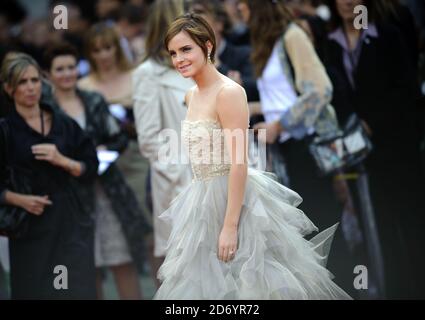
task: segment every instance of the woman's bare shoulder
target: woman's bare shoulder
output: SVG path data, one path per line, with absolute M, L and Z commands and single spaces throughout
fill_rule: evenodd
M 240 85 L 231 79 L 227 77 L 223 77 L 223 83 L 219 90 L 217 94 L 217 99 L 228 98 L 246 98 L 246 93 L 244 88 Z
M 248 110 L 246 93 L 242 86 L 241 86 L 232 80 L 229 79 L 228 81 L 225 81 L 217 94 L 216 103 L 216 111 L 220 117 L 224 117 L 231 118 L 243 114 Z
M 230 78 L 228 77 L 223 75 L 222 77 L 223 87 L 229 87 L 238 88 L 240 90 L 244 90 L 244 88 L 236 82 Z
M 188 109 L 191 100 L 196 89 L 197 89 L 197 85 L 192 86 L 186 93 L 185 96 L 185 105 Z
M 95 80 L 93 76 L 89 74 L 89 75 L 86 76 L 78 80 L 78 84 L 77 82 L 78 87 L 83 88 L 81 89 L 93 90 L 97 87 L 96 86 Z

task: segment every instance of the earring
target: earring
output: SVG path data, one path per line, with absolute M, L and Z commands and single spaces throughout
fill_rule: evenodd
M 211 57 L 209 52 L 208 54 L 208 62 L 211 63 L 212 63 Z

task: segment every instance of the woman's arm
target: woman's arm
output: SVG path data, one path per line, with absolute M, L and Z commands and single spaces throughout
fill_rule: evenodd
M 68 160 L 68 166 L 71 161 L 71 166 L 65 167 L 66 170 L 72 175 L 80 180 L 85 181 L 89 181 L 94 179 L 97 177 L 98 167 L 99 163 L 95 146 L 92 140 L 79 126 L 76 122 L 72 121 L 71 126 L 72 126 L 71 130 L 72 134 L 69 141 L 73 148 L 71 155 L 72 159 L 65 157 L 65 160 Z
M 228 198 L 226 212 L 223 226 L 219 240 L 219 259 L 226 262 L 232 259 L 237 249 L 237 233 L 239 221 L 245 190 L 248 166 L 247 163 L 247 137 L 249 122 L 249 113 L 247 103 L 246 95 L 243 89 L 239 86 L 227 85 L 219 93 L 217 97 L 217 112 L 224 130 L 223 130 L 226 145 L 231 162 L 231 166 L 228 181 Z
M 54 144 L 40 144 L 32 146 L 32 151 L 35 156 L 35 160 L 46 161 L 50 163 L 55 166 L 59 167 L 65 170 L 75 177 L 78 177 L 82 175 L 84 170 L 84 164 L 81 162 L 72 159 L 63 155 L 60 152 Z
M 20 194 L 11 191 L 7 189 L 6 182 L 7 177 L 6 168 L 6 164 L 7 160 L 5 157 L 7 153 L 5 150 L 6 146 L 4 134 L 0 134 L 0 197 L 0 205 L 10 205 L 24 208 L 28 212 L 32 214 L 39 215 L 43 213 L 45 206 L 53 204 L 52 203 L 47 196 L 36 196 Z
M 45 207 L 52 205 L 52 203 L 47 195 L 45 196 L 39 196 L 27 195 L 16 193 L 5 189 L 4 196 L 4 201 L 0 204 L 6 204 L 8 205 L 20 207 L 26 210 L 29 214 L 40 215 L 44 212 Z
M 101 145 L 102 149 L 117 151 L 121 153 L 127 148 L 129 140 L 128 136 L 124 132 L 121 128 L 119 124 L 117 119 L 113 117 L 109 110 L 108 104 L 102 96 L 100 96 L 97 105 L 96 109 L 99 114 L 94 116 L 98 117 L 100 122 L 99 127 L 101 130 L 100 135 L 101 139 L 99 142 Z
M 295 86 L 300 95 L 294 105 L 281 117 L 280 122 L 282 128 L 290 133 L 295 139 L 301 139 L 306 135 L 309 128 L 313 126 L 323 108 L 331 101 L 333 88 L 329 78 L 323 65 L 318 57 L 310 40 L 306 34 L 300 27 L 293 25 L 287 32 L 284 39 L 288 57 L 293 67 L 295 75 Z
M 32 150 L 36 160 L 47 161 L 53 165 L 61 168 L 73 176 L 83 180 L 93 180 L 97 175 L 98 163 L 96 149 L 92 140 L 79 126 L 76 122 L 66 117 L 58 117 L 62 122 L 63 130 L 67 140 L 67 156 L 61 153 L 54 144 L 40 144 L 32 146 Z

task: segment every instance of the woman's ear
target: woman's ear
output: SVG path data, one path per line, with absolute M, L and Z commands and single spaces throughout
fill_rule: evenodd
M 9 84 L 5 83 L 3 85 L 4 92 L 5 91 L 9 97 L 13 98 L 13 90 L 11 86 Z
M 211 53 L 213 46 L 210 40 L 207 40 L 206 44 L 208 51 L 209 55 Z

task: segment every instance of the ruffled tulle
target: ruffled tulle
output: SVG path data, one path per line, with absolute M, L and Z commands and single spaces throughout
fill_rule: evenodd
M 172 232 L 169 239 L 166 258 L 158 273 L 158 278 L 163 282 L 153 299 L 351 299 L 348 295 L 332 281 L 333 276 L 325 267 L 330 247 L 337 224 L 322 232 L 309 241 L 303 237 L 318 229 L 297 207 L 303 200 L 298 194 L 275 181 L 271 175 L 250 168 L 247 182 L 238 231 L 238 249 L 233 260 L 227 264 L 217 258 L 218 239 L 223 223 L 226 208 L 228 176 L 223 176 L 194 182 L 190 185 L 174 199 L 169 208 L 159 217 L 172 223 Z

